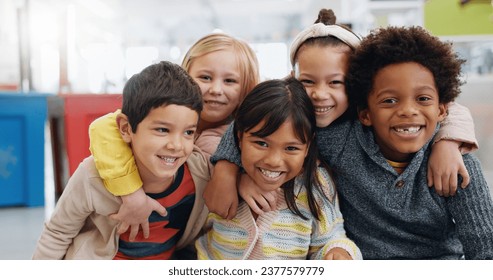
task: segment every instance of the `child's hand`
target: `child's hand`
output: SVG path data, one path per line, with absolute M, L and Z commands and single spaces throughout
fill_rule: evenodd
M 130 226 L 130 231 L 129 240 L 133 242 L 139 230 L 140 225 L 142 228 L 144 238 L 149 238 L 149 225 L 148 218 L 153 211 L 155 211 L 163 216 L 167 215 L 166 209 L 160 203 L 146 195 L 143 189 L 140 188 L 132 194 L 126 195 L 121 197 L 123 202 L 117 214 L 111 214 L 110 218 L 121 222 L 118 228 L 118 233 L 122 234 L 127 231 Z
M 212 212 L 226 219 L 231 219 L 235 217 L 238 205 L 238 196 L 236 187 L 237 175 L 239 171 L 239 166 L 224 160 L 222 160 L 217 162 L 214 168 L 214 172 L 204 191 L 203 196 L 205 203 L 211 213 Z
M 454 141 L 442 140 L 433 145 L 432 150 L 428 164 L 427 179 L 427 183 L 429 187 L 434 186 L 436 191 L 440 196 L 444 196 L 446 197 L 455 195 L 458 183 L 458 175 L 462 175 L 463 180 L 460 188 L 466 188 L 470 180 L 468 172 L 463 161 L 462 155 L 459 149 L 460 143 Z
M 271 211 L 276 210 L 277 202 L 277 195 L 279 190 L 266 192 L 261 190 L 250 177 L 246 174 L 241 174 L 238 189 L 239 194 L 256 214 L 260 215 L 264 213 L 264 211 Z
M 352 260 L 352 258 L 350 254 L 345 250 L 341 248 L 337 247 L 336 248 L 332 248 L 332 249 L 328 251 L 324 258 L 324 260 Z

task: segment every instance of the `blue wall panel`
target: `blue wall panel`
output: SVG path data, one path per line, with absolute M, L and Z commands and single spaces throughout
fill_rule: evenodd
M 8 94 L 0 93 L 0 206 L 44 206 L 44 130 L 47 117 L 47 107 L 46 96 L 38 94 Z

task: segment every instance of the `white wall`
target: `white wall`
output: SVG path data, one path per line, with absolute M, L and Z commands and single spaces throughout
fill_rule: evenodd
M 488 183 L 493 195 L 493 77 L 487 78 L 470 78 L 465 85 L 463 85 L 461 94 L 457 100 L 460 104 L 467 106 L 470 110 L 474 120 L 476 136 L 479 142 L 480 148 L 475 154 L 480 160 Z

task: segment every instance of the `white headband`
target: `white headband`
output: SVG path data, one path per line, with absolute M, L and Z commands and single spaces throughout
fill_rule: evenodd
M 350 31 L 338 25 L 326 25 L 322 23 L 316 23 L 300 32 L 295 38 L 292 43 L 290 49 L 290 61 L 292 66 L 294 67 L 295 61 L 295 55 L 298 49 L 307 39 L 320 37 L 333 36 L 337 38 L 354 49 L 360 44 L 361 39 L 357 35 Z

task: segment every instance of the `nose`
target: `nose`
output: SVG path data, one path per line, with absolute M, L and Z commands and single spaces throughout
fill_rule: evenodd
M 322 83 L 312 88 L 311 92 L 309 94 L 312 100 L 319 100 L 328 99 L 332 98 L 331 92 L 329 87 Z
M 181 136 L 181 135 L 174 134 L 170 134 L 168 138 L 168 140 L 165 146 L 169 150 L 181 150 L 183 146 L 183 140 Z
M 398 112 L 399 116 L 405 117 L 409 117 L 417 115 L 419 110 L 418 109 L 416 102 L 413 100 L 402 100 L 400 103 L 399 109 Z
M 209 93 L 214 94 L 221 94 L 222 92 L 222 82 L 219 80 L 215 80 L 211 82 L 209 90 Z
M 275 168 L 280 166 L 281 165 L 283 160 L 282 151 L 280 151 L 277 149 L 271 149 L 264 159 L 264 162 L 267 166 Z

